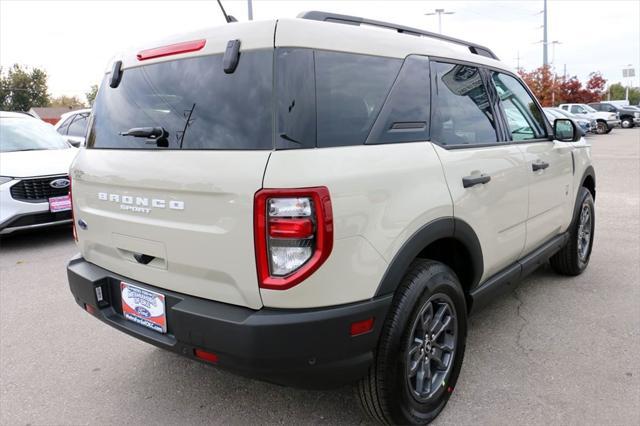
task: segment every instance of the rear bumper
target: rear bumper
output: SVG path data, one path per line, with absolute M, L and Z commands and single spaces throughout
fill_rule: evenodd
M 98 308 L 94 315 L 103 322 L 134 337 L 170 351 L 195 359 L 194 350 L 198 348 L 214 353 L 219 357 L 216 365 L 246 376 L 275 383 L 305 388 L 330 388 L 354 382 L 364 375 L 371 363 L 384 320 L 391 302 L 391 296 L 331 308 L 294 310 L 270 309 L 253 310 L 168 291 L 119 276 L 88 262 L 78 255 L 70 261 L 67 269 L 70 288 L 77 303 L 83 308 L 88 305 Z M 127 320 L 122 315 L 119 286 L 121 280 L 164 294 L 166 298 L 167 333 L 163 335 Z M 375 317 L 373 330 L 366 334 L 350 337 L 350 323 Z M 98 304 L 95 291 L 100 286 L 106 300 Z

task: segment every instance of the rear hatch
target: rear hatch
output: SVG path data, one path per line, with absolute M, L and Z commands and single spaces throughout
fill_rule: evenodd
M 115 88 L 111 87 L 111 73 L 106 74 L 95 103 L 87 143 L 72 167 L 73 200 L 76 223 L 81 220 L 85 226 L 77 228 L 78 242 L 83 256 L 90 262 L 131 279 L 181 293 L 256 309 L 262 307 L 256 273 L 253 231 L 253 195 L 261 188 L 264 171 L 273 145 L 272 92 L 273 32 L 271 28 L 269 48 L 243 49 L 236 70 L 229 74 L 223 70 L 223 56 L 226 40 L 206 40 L 207 48 L 194 54 L 185 54 L 137 63 L 125 60 L 121 79 Z

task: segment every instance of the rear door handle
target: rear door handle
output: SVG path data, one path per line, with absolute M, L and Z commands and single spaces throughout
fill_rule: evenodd
M 549 163 L 545 162 L 541 160 L 537 160 L 532 163 L 532 169 L 534 172 L 539 170 L 543 170 L 549 167 Z
M 463 182 L 463 186 L 464 188 L 468 188 L 479 184 L 484 184 L 488 183 L 491 179 L 491 175 L 482 174 L 480 175 L 475 175 L 463 177 L 462 182 Z

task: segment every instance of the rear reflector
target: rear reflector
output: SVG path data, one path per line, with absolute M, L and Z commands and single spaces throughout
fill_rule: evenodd
M 202 50 L 206 43 L 205 39 L 191 41 L 178 43 L 141 51 L 137 55 L 137 59 L 140 61 L 155 58 L 190 52 Z
M 369 332 L 373 330 L 374 322 L 374 318 L 370 318 L 368 319 L 352 323 L 350 327 L 350 335 L 353 336 L 361 335 Z
M 198 358 L 205 361 L 212 363 L 217 363 L 218 361 L 218 357 L 216 354 L 200 349 L 194 349 L 194 355 Z
M 94 306 L 87 304 L 85 304 L 84 307 L 86 311 L 90 314 L 95 316 L 97 312 L 97 308 L 94 307 Z

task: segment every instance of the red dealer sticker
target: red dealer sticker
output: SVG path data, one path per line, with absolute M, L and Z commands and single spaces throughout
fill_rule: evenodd
M 120 282 L 123 314 L 125 318 L 131 321 L 154 330 L 160 333 L 166 333 L 165 295 L 148 290 L 124 282 Z

